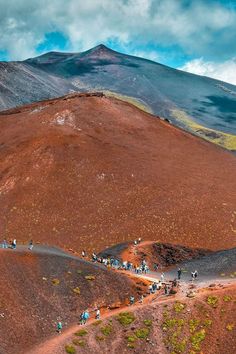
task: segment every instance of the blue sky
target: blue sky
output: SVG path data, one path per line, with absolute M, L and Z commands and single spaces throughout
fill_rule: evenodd
M 236 0 L 86 0 L 26 0 L 22 0 L 18 2 L 14 0 L 0 0 L 0 60 L 21 60 L 38 55 L 51 50 L 62 51 L 83 51 L 102 43 L 113 49 L 126 53 L 151 59 L 170 66 L 201 74 L 219 78 L 236 84 Z

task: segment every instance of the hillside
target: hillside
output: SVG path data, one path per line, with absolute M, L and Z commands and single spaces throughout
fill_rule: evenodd
M 0 168 L 1 236 L 11 239 L 15 236 L 19 242 L 27 242 L 30 238 L 37 242 L 46 243 L 80 251 L 84 248 L 89 251 L 100 251 L 114 244 L 125 242 L 141 237 L 145 240 L 167 242 L 188 246 L 193 248 L 222 249 L 235 247 L 236 213 L 235 177 L 236 173 L 236 161 L 235 156 L 140 110 L 129 103 L 99 95 L 82 95 L 74 94 L 63 98 L 38 103 L 2 113 L 0 117 Z
M 214 142 L 232 151 L 236 150 L 236 88 L 232 85 L 205 77 L 198 76 L 181 71 L 147 60 L 119 53 L 107 48 L 103 44 L 82 53 L 68 53 L 50 52 L 38 57 L 29 59 L 23 62 L 0 63 L 0 109 L 10 108 L 23 104 L 59 96 L 74 91 L 90 91 L 99 90 L 125 96 L 128 100 L 135 99 L 139 105 L 159 116 L 170 119 L 174 124 Z

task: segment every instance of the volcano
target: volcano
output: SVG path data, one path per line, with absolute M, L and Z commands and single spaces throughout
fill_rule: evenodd
M 212 141 L 232 151 L 236 150 L 236 87 L 220 81 L 188 73 L 165 66 L 152 61 L 119 53 L 108 48 L 103 45 L 100 45 L 83 53 L 68 53 L 50 52 L 38 57 L 19 62 L 0 63 L 0 109 L 4 109 L 14 107 L 22 104 L 60 96 L 75 91 L 81 92 L 98 90 L 115 95 L 121 95 L 127 100 L 133 100 L 140 107 L 169 120 L 174 124 L 208 140 Z
M 76 93 L 58 99 L 50 100 L 10 110 L 0 115 L 0 170 L 1 234 L 10 240 L 15 234 L 19 241 L 25 242 L 31 239 L 38 242 L 77 250 L 100 251 L 107 247 L 138 238 L 172 243 L 215 250 L 236 247 L 235 237 L 236 223 L 236 203 L 235 186 L 236 164 L 235 156 L 223 149 L 179 129 L 165 121 L 151 115 L 126 102 L 97 93 L 91 94 L 80 94 Z

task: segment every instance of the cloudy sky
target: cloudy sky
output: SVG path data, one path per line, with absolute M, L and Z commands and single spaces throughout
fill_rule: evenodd
M 183 69 L 187 71 L 216 78 L 236 84 L 236 0 L 49 0 L 0 0 L 0 60 L 22 60 L 51 50 L 64 51 L 83 51 L 101 43 L 122 52 L 148 58 L 173 67 Z

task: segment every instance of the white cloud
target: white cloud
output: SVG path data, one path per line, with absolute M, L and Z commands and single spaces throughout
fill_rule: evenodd
M 192 73 L 196 74 L 210 77 L 223 81 L 236 85 L 236 58 L 231 59 L 226 61 L 222 63 L 217 63 L 209 61 L 204 61 L 203 57 L 198 59 L 195 59 L 186 63 L 185 65 L 178 69 L 183 70 Z
M 131 52 L 144 47 L 148 50 L 143 54 L 151 52 L 147 44 L 151 43 L 153 47 L 173 45 L 179 47 L 187 54 L 202 56 L 216 56 L 224 59 L 233 55 L 236 51 L 235 33 L 236 29 L 236 10 L 225 7 L 218 1 L 206 0 L 191 1 L 181 0 L 71 0 L 23 0 L 19 1 L 13 0 L 0 0 L 0 50 L 7 50 L 12 59 L 22 59 L 35 54 L 37 45 L 44 40 L 46 33 L 55 31 L 62 32 L 69 40 L 69 50 L 82 51 L 105 41 L 118 40 L 125 48 L 129 43 Z

